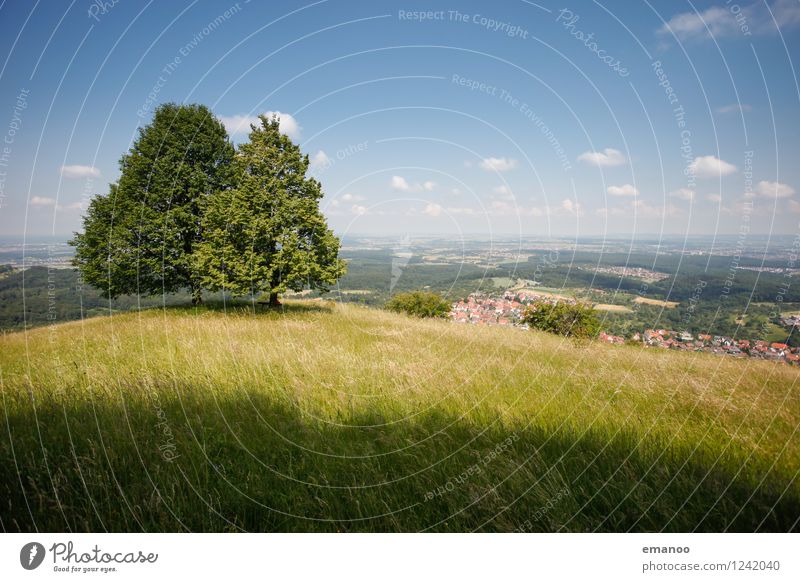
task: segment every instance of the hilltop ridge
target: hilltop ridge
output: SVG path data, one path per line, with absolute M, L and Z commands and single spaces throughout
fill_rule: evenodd
M 10 437 L 1 441 L 3 525 L 6 530 L 289 531 L 595 531 L 762 531 L 796 530 L 800 509 L 797 384 L 800 372 L 787 366 L 565 339 L 537 332 L 455 325 L 348 305 L 311 301 L 288 303 L 283 311 L 253 312 L 244 307 L 156 309 L 40 328 L 2 336 L 2 400 Z

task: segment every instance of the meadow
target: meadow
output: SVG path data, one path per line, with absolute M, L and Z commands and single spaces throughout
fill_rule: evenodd
M 570 340 L 542 333 L 416 319 L 355 305 L 292 300 L 281 310 L 250 309 L 247 305 L 167 307 L 42 327 L 0 336 L 0 387 L 4 428 L 0 446 L 0 527 L 11 531 L 797 531 L 800 512 L 798 369 L 772 363 Z

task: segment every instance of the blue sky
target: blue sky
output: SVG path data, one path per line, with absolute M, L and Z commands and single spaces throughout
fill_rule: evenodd
M 0 234 L 67 234 L 77 229 L 88 199 L 118 178 L 118 160 L 156 104 L 169 101 L 205 103 L 226 122 L 236 143 L 246 139 L 246 121 L 261 112 L 281 112 L 283 127 L 309 155 L 326 194 L 322 207 L 338 234 L 449 233 L 560 236 L 574 235 L 797 233 L 800 222 L 800 93 L 793 61 L 800 55 L 800 3 L 796 0 L 749 2 L 603 2 L 537 3 L 515 0 L 495 2 L 203 2 L 28 2 L 7 0 L 0 5 L 1 82 Z

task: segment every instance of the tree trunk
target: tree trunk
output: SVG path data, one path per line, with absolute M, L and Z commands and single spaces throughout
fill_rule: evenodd
M 191 290 L 191 301 L 193 306 L 196 305 L 202 304 L 202 289 L 193 287 Z
M 278 293 L 276 292 L 271 292 L 269 297 L 269 301 L 268 306 L 272 308 L 280 307 L 282 305 L 281 304 L 278 298 Z

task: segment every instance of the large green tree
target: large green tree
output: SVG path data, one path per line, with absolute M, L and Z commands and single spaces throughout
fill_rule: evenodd
M 134 293 L 151 294 L 169 293 L 189 289 L 194 303 L 200 301 L 202 288 L 199 274 L 193 268 L 192 256 L 198 243 L 202 240 L 202 211 L 207 198 L 229 187 L 231 166 L 234 150 L 223 125 L 206 106 L 166 104 L 156 108 L 151 124 L 143 128 L 127 154 L 120 160 L 121 174 L 118 183 L 111 186 L 108 194 L 94 197 L 84 219 L 84 229 L 71 242 L 76 248 L 75 264 L 81 271 L 84 281 L 98 288 L 108 297 Z
M 323 195 L 319 181 L 305 176 L 309 165 L 308 157 L 284 134 L 280 132 L 278 118 L 261 116 L 259 125 L 252 125 L 249 141 L 239 146 L 233 162 L 235 188 L 221 191 L 209 198 L 203 220 L 204 239 L 195 252 L 195 264 L 204 288 L 229 292 L 236 296 L 267 294 L 271 306 L 279 305 L 278 295 L 289 290 L 316 289 L 324 291 L 346 272 L 346 263 L 338 257 L 340 241 L 327 226 L 326 220 L 319 208 L 319 202 Z

